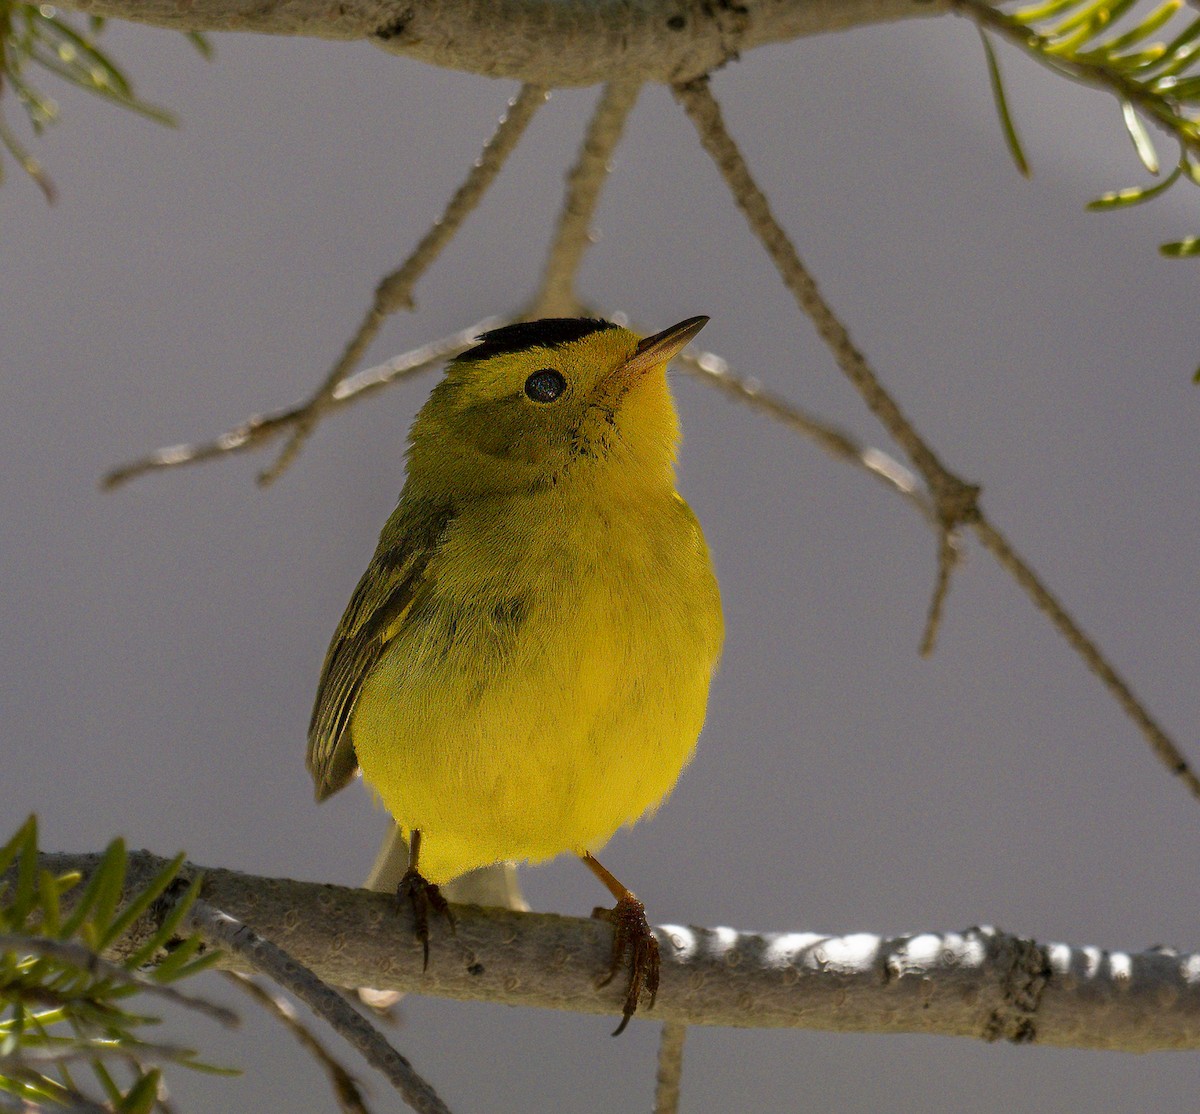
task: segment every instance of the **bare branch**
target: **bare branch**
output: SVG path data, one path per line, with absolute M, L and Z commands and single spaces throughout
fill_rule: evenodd
M 1093 641 L 1084 632 L 1062 604 L 1011 546 L 1001 532 L 981 514 L 973 526 L 974 532 L 984 546 L 1022 587 L 1115 698 L 1126 714 L 1137 725 L 1159 759 L 1195 796 L 1200 797 L 1200 781 L 1172 739 L 1144 707 L 1127 683 L 1107 661 Z
M 765 194 L 755 182 L 738 147 L 724 125 L 720 108 L 710 89 L 707 77 L 674 88 L 674 93 L 696 127 L 703 146 L 726 181 L 737 204 L 774 263 L 786 288 L 792 293 L 801 311 L 808 316 L 839 366 L 890 435 L 909 457 L 935 493 L 951 476 L 882 385 L 863 354 L 857 349 L 847 330 L 820 291 L 783 228 L 772 214 Z
M 337 387 L 360 361 L 388 317 L 413 305 L 412 290 L 422 274 L 434 261 L 478 204 L 512 153 L 537 109 L 549 96 L 544 88 L 526 85 L 513 100 L 464 181 L 448 202 L 443 212 L 403 264 L 378 283 L 372 305 L 323 383 L 302 408 L 294 423 L 289 439 L 275 462 L 259 475 L 259 483 L 268 485 L 276 480 L 295 458 L 310 433 L 330 405 Z
M 1200 957 L 1160 948 L 1129 954 L 1022 939 L 988 928 L 887 938 L 862 933 L 848 936 L 795 932 L 772 934 L 741 933 L 732 929 L 665 926 L 655 929 L 662 951 L 662 979 L 656 1007 L 640 1019 L 696 1024 L 883 1032 L 922 1032 L 1072 1047 L 1136 1051 L 1200 1048 Z M 615 984 L 597 988 L 611 957 L 611 927 L 597 920 L 456 905 L 456 934 L 435 936 L 427 972 L 411 930 L 410 913 L 387 894 L 204 868 L 204 896 L 210 921 L 216 905 L 280 946 L 332 986 L 364 985 L 440 996 L 618 1016 L 625 991 Z M 56 876 L 76 870 L 87 879 L 101 856 L 42 855 L 38 861 Z M 125 889 L 130 894 L 166 862 L 145 852 L 130 854 Z M 251 969 L 246 949 L 233 949 L 220 962 L 233 970 Z M 114 946 L 118 958 L 140 946 L 132 936 Z M 230 927 L 229 935 L 245 940 L 249 930 Z
M 985 517 L 978 505 L 979 489 L 948 470 L 885 388 L 814 281 L 784 229 L 772 215 L 766 196 L 754 180 L 741 153 L 723 122 L 720 109 L 705 78 L 674 87 L 674 93 L 695 125 L 702 144 L 727 182 L 736 202 L 776 266 L 781 278 L 834 356 L 835 361 L 888 432 L 905 451 L 933 494 L 938 521 L 945 535 L 962 525 L 971 525 L 985 545 L 1042 610 L 1114 696 L 1162 762 L 1199 798 L 1200 782 L 1172 740 L 1138 700 L 1130 687 Z M 934 621 L 940 614 L 949 568 L 942 545 L 942 566 L 931 615 Z
M 663 1025 L 660 1035 L 656 1080 L 654 1114 L 677 1114 L 679 1109 L 683 1064 L 683 1053 L 687 1027 L 675 1022 L 668 1022 Z
M 862 468 L 875 478 L 903 496 L 933 525 L 937 525 L 937 516 L 928 498 L 920 488 L 917 476 L 883 451 L 863 444 L 848 433 L 817 418 L 791 402 L 762 388 L 756 380 L 743 378 L 735 374 L 724 359 L 709 351 L 694 355 L 686 351 L 676 357 L 676 362 L 696 378 L 717 387 L 736 401 L 755 409 L 815 442 L 831 456 Z
M 712 4 L 701 0 L 509 0 L 501 7 L 464 0 L 426 0 L 418 6 L 402 0 L 350 0 L 332 5 L 323 0 L 293 0 L 266 4 L 253 0 L 68 0 L 64 7 L 92 14 L 181 30 L 249 32 L 340 39 L 371 39 L 390 52 L 475 74 L 552 87 L 592 85 L 621 78 L 665 83 L 691 80 L 760 45 L 908 17 L 937 15 L 947 10 L 946 0 L 744 0 L 734 4 Z
M 911 502 L 928 521 L 936 525 L 937 517 L 913 473 L 881 450 L 860 444 L 851 435 L 812 416 L 787 400 L 762 389 L 757 382 L 737 376 L 725 360 L 710 351 L 694 355 L 684 352 L 676 361 L 693 376 L 810 438 L 832 456 L 860 467 Z M 208 442 L 167 447 L 111 470 L 102 480 L 102 487 L 110 490 L 149 472 L 199 463 L 218 457 L 265 447 L 296 421 L 310 403 L 306 402 L 272 414 L 251 416 L 238 426 Z M 328 406 L 331 411 L 428 368 L 468 348 L 479 334 L 504 323 L 505 318 L 489 317 L 454 333 L 396 357 L 386 363 L 355 374 L 338 385 Z
M 323 1068 L 328 1076 L 340 1109 L 346 1114 L 369 1114 L 362 1095 L 352 1075 L 324 1046 L 311 1030 L 299 1020 L 291 1003 L 280 995 L 272 993 L 253 978 L 240 972 L 226 971 L 225 976 L 288 1029 L 302 1046 Z
M 101 487 L 111 490 L 149 472 L 200 463 L 217 457 L 263 448 L 296 423 L 311 404 L 310 400 L 274 414 L 252 416 L 235 428 L 208 442 L 169 446 L 111 470 L 101 480 Z M 360 372 L 342 381 L 335 389 L 327 407 L 331 411 L 358 400 L 386 386 L 432 367 L 444 359 L 463 351 L 472 344 L 477 335 L 502 323 L 500 318 L 488 317 L 466 328 L 402 354 L 383 364 Z
M 244 923 L 205 900 L 196 900 L 185 917 L 190 930 L 198 932 L 214 946 L 226 951 L 253 970 L 266 975 L 287 989 L 323 1018 L 389 1080 L 408 1105 L 421 1114 L 451 1114 L 434 1090 L 415 1070 L 343 996 L 275 943 L 251 929 Z
M 570 315 L 580 312 L 575 284 L 584 253 L 590 242 L 590 226 L 600 194 L 609 172 L 612 155 L 622 135 L 626 121 L 636 102 L 641 86 L 639 82 L 611 82 L 605 86 L 588 127 L 576 162 L 567 176 L 567 190 L 549 252 L 540 291 L 528 311 L 529 318 Z
M 920 656 L 930 657 L 934 651 L 953 571 L 963 555 L 957 530 L 944 528 L 939 533 L 939 544 L 936 579 L 927 615 L 926 625 L 919 648 Z

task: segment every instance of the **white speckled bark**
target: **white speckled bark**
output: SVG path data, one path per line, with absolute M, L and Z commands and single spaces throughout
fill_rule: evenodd
M 1129 954 L 1063 944 L 1043 944 L 987 928 L 886 938 L 870 934 L 744 933 L 728 928 L 665 926 L 656 929 L 662 952 L 662 975 L 657 1005 L 643 1016 L 653 1020 L 744 1027 L 787 1027 L 870 1032 L 918 1032 L 1069 1047 L 1134 1051 L 1200 1048 L 1200 956 L 1159 948 Z M 208 904 L 235 917 L 331 983 L 617 1016 L 625 993 L 618 981 L 597 989 L 595 980 L 608 968 L 612 928 L 597 920 L 456 905 L 456 934 L 450 937 L 436 922 L 427 972 L 407 914 L 391 895 L 205 868 L 202 895 Z M 85 881 L 100 859 L 98 855 L 42 855 L 41 865 L 55 874 L 78 870 Z M 126 891 L 144 886 L 166 861 L 141 851 L 130 856 Z M 129 953 L 152 931 L 147 917 L 113 951 Z

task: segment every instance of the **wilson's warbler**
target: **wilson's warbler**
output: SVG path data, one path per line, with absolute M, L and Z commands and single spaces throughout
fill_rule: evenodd
M 724 634 L 718 586 L 699 523 L 675 488 L 673 467 L 680 429 L 666 379 L 667 363 L 704 327 L 707 317 L 693 317 L 645 340 L 603 319 L 549 319 L 499 327 L 451 363 L 411 428 L 406 484 L 327 651 L 310 726 L 308 761 L 319 801 L 346 785 L 358 766 L 409 840 L 411 858 L 399 891 L 410 899 L 428 958 L 428 907 L 448 913 L 436 886 L 474 868 L 501 861 L 541 861 L 567 851 L 581 856 L 616 898 L 612 979 L 630 949 L 632 972 L 619 1033 L 635 1009 L 643 987 L 653 1000 L 658 980 L 658 951 L 640 902 L 591 856 L 621 827 L 654 810 L 670 791 L 694 749 Z

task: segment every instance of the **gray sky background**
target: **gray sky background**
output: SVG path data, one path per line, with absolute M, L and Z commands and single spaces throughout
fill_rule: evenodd
M 62 194 L 52 210 L 11 165 L 0 198 L 0 504 L 4 832 L 36 809 L 47 849 L 94 850 L 123 833 L 132 845 L 253 872 L 355 884 L 365 875 L 386 821 L 357 787 L 316 808 L 303 760 L 305 727 L 324 647 L 401 486 L 406 428 L 434 380 L 412 381 L 326 422 L 291 472 L 268 493 L 253 484 L 262 455 L 151 477 L 113 495 L 96 489 L 104 469 L 158 445 L 207 436 L 308 393 L 336 357 L 380 277 L 407 254 L 477 154 L 514 86 L 399 61 L 370 46 L 218 36 L 212 65 L 167 33 L 113 26 L 108 39 L 147 97 L 178 111 L 184 126 L 171 132 L 58 88 L 66 120 L 36 146 Z M 1037 937 L 1117 948 L 1200 944 L 1200 808 L 1156 763 L 1131 724 L 1010 580 L 976 547 L 955 581 L 936 657 L 916 656 L 934 570 L 934 540 L 909 507 L 868 479 L 698 383 L 679 377 L 675 383 L 685 431 L 679 483 L 703 522 L 721 577 L 729 634 L 698 756 L 657 818 L 615 837 L 603 860 L 646 899 L 652 920 L 756 929 L 895 933 L 993 924 Z M 756 50 L 713 80 L 730 126 L 803 255 L 888 385 L 952 467 L 983 483 L 989 511 L 1198 762 L 1197 483 L 1197 266 L 1158 258 L 1156 243 L 1200 230 L 1196 190 L 1118 216 L 1085 213 L 1086 199 L 1143 179 L 1112 99 L 1056 81 L 1001 50 L 1036 177 L 1025 183 L 1007 161 L 974 29 L 951 17 Z M 584 296 L 657 329 L 699 312 L 713 317 L 702 339 L 741 371 L 881 445 L 877 429 L 791 302 L 667 92 L 648 89 L 633 117 L 597 221 L 602 234 L 582 272 Z M 685 1111 L 1159 1111 L 1194 1105 L 1195 1057 L 1114 1055 L 909 1037 L 693 1029 L 684 1084 Z M 409 998 L 396 1039 L 456 1112 L 648 1109 L 657 1026 L 641 1021 L 613 1042 L 610 1020 Z M 491 313 L 515 310 L 533 291 L 563 184 L 595 91 L 554 94 L 482 208 L 418 288 L 419 311 L 392 321 L 370 355 L 373 363 Z M 173 1073 L 180 1110 L 334 1109 L 317 1067 L 245 1002 L 246 1025 L 233 1037 L 200 1023 L 188 1035 L 213 1060 L 247 1068 L 237 1081 Z M 579 865 L 566 859 L 523 875 L 534 907 L 584 914 L 605 896 Z M 401 1104 L 347 1054 L 383 1112 Z

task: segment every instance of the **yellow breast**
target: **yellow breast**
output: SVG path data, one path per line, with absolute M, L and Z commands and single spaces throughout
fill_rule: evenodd
M 403 829 L 422 831 L 422 874 L 436 884 L 473 868 L 501 860 L 543 860 L 563 852 L 597 851 L 620 825 L 633 822 L 664 799 L 689 759 L 703 722 L 708 689 L 723 637 L 717 584 L 699 525 L 684 501 L 668 488 L 627 494 L 566 488 L 473 501 L 452 522 L 428 568 L 429 590 L 409 613 L 364 685 L 351 722 L 353 745 L 364 776 Z

